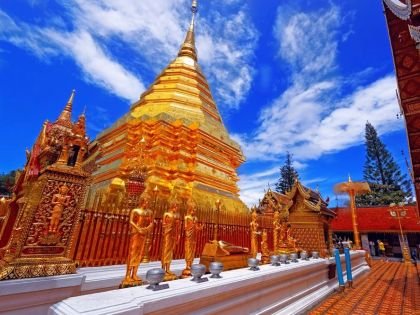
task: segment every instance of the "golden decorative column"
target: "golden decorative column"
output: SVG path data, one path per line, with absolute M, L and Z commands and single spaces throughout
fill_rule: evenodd
M 399 203 L 398 205 L 394 203 L 393 203 L 391 204 L 390 205 L 390 214 L 392 218 L 397 219 L 399 223 L 400 233 L 402 244 L 402 254 L 404 261 L 404 263 L 409 264 L 411 263 L 410 252 L 409 254 L 409 249 L 405 241 L 404 235 L 401 223 L 401 218 L 409 218 L 405 215 L 407 215 L 407 211 L 404 207 L 404 203 Z
M 146 239 L 144 251 L 144 254 L 141 262 L 144 263 L 149 263 L 150 261 L 150 249 L 152 241 L 152 237 L 153 237 L 152 233 L 148 233 Z M 155 217 L 157 204 L 157 196 L 159 191 L 157 186 L 156 184 L 153 190 L 153 213 L 154 213 L 153 217 Z
M 370 192 L 370 188 L 367 182 L 353 182 L 350 177 L 347 182 L 340 183 L 335 185 L 334 189 L 336 193 L 348 193 L 350 200 L 350 207 L 352 215 L 352 222 L 353 228 L 355 249 L 361 249 L 359 233 L 358 229 L 357 216 L 355 200 L 356 195 Z
M 273 218 L 273 252 L 275 253 L 278 251 L 279 247 L 279 238 L 280 226 L 280 214 L 278 210 L 277 209 L 274 211 Z
M 261 262 L 262 264 L 266 264 L 269 263 L 270 260 L 269 255 L 270 254 L 268 246 L 268 236 L 267 231 L 265 228 L 262 232 L 261 251 Z
M 215 221 L 214 234 L 213 238 L 216 242 L 218 239 L 218 227 L 219 223 L 220 207 L 221 203 L 220 199 L 217 199 L 216 202 L 216 207 L 215 216 L 216 214 Z

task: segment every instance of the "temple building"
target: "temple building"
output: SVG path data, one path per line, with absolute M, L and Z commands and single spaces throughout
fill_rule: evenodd
M 195 5 L 191 23 L 177 57 L 160 73 L 152 84 L 131 107 L 130 111 L 109 128 L 100 134 L 89 147 L 96 160 L 96 168 L 92 175 L 92 182 L 88 196 L 86 208 L 92 208 L 95 200 L 114 178 L 121 178 L 126 181 L 133 173 L 140 174 L 145 183 L 138 182 L 137 196 L 144 189 L 150 192 L 156 187 L 159 191 L 160 197 L 167 198 L 172 195 L 185 199 L 192 198 L 202 207 L 212 207 L 218 199 L 227 210 L 243 213 L 248 210 L 239 197 L 237 169 L 245 160 L 239 145 L 231 139 L 225 127 L 207 81 L 199 65 L 195 43 L 195 15 L 197 7 Z M 136 200 L 134 195 L 129 199 Z
M 358 227 L 360 235 L 362 248 L 371 253 L 372 256 L 379 256 L 379 253 L 377 241 L 380 240 L 384 243 L 386 251 L 386 256 L 402 258 L 402 236 L 407 243 L 410 249 L 410 254 L 414 252 L 420 257 L 420 226 L 416 219 L 417 205 L 406 205 L 402 208 L 406 211 L 405 216 L 400 218 L 400 223 L 397 218 L 392 217 L 390 213 L 392 209 L 388 206 L 362 207 L 357 208 Z M 344 240 L 348 239 L 353 240 L 353 229 L 351 213 L 350 209 L 341 207 L 334 209 L 338 216 L 332 220 L 331 228 L 336 237 Z
M 416 195 L 416 199 L 420 201 L 420 113 L 419 109 L 420 105 L 420 0 L 407 1 L 393 0 L 384 0 L 384 9 L 390 40 L 398 87 L 397 94 L 401 112 L 401 116 L 405 117 L 405 122 L 412 167 L 411 173 L 415 188 Z M 420 211 L 417 207 L 417 218 L 419 218 Z
M 291 231 L 292 235 L 297 241 L 298 247 L 309 251 L 317 251 L 322 255 L 328 255 L 332 245 L 332 238 L 331 221 L 336 215 L 334 211 L 328 208 L 328 202 L 324 200 L 318 192 L 303 186 L 297 179 L 291 190 L 283 194 L 273 191 L 269 189 L 264 196 L 260 203 L 260 210 L 267 215 L 273 214 L 273 211 L 279 211 L 281 220 L 286 222 L 291 225 Z

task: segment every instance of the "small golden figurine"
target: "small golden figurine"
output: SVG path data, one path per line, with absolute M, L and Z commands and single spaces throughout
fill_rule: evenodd
M 175 202 L 173 202 L 170 207 L 169 211 L 165 212 L 162 219 L 162 224 L 163 236 L 161 252 L 161 260 L 162 268 L 165 272 L 164 282 L 165 281 L 175 280 L 178 277 L 170 271 L 170 267 L 173 256 L 173 253 L 175 246 L 179 240 L 180 236 L 179 229 L 179 219 L 177 218 L 178 212 L 178 204 Z
M 268 236 L 267 231 L 265 228 L 262 233 L 261 250 L 261 262 L 262 264 L 266 264 L 270 262 L 270 261 L 269 257 L 270 253 L 268 246 Z
M 130 226 L 130 237 L 129 250 L 127 260 L 127 266 L 126 275 L 120 287 L 134 286 L 142 284 L 142 280 L 137 275 L 138 268 L 142 258 L 146 239 L 148 234 L 152 231 L 153 225 L 152 211 L 148 207 L 149 200 L 148 196 L 143 194 L 140 201 L 140 208 L 136 208 L 131 211 L 129 220 Z
M 250 253 L 253 258 L 256 258 L 258 251 L 258 233 L 259 235 L 258 228 L 259 224 L 257 222 L 257 212 L 254 210 L 252 213 L 252 220 L 250 224 L 250 228 L 251 244 Z
M 63 185 L 59 187 L 59 193 L 53 195 L 52 201 L 51 202 L 53 206 L 53 208 L 51 214 L 49 228 L 48 227 L 48 232 L 52 233 L 56 233 L 58 229 L 60 220 L 63 212 L 64 208 L 69 205 L 70 200 L 70 196 L 67 195 L 69 190 L 68 186 L 64 183 Z
M 203 225 L 198 223 L 198 219 L 196 215 L 195 217 L 196 206 L 192 200 L 190 200 L 187 205 L 187 214 L 184 218 L 185 241 L 184 243 L 185 249 L 185 253 L 186 267 L 182 273 L 182 278 L 185 278 L 191 276 L 191 268 L 193 261 L 195 257 L 195 253 L 197 237 L 197 232 L 203 229 Z

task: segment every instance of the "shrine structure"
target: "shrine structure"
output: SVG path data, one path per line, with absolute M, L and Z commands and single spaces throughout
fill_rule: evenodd
M 261 201 L 259 207 L 261 211 L 267 215 L 272 215 L 274 211 L 279 211 L 280 215 L 280 220 L 284 225 L 290 224 L 291 229 L 290 234 L 296 241 L 296 246 L 307 251 L 316 251 L 325 256 L 329 254 L 332 244 L 332 238 L 331 221 L 336 215 L 334 211 L 328 208 L 328 202 L 324 200 L 319 193 L 303 186 L 300 181 L 296 180 L 291 190 L 283 194 L 273 191 L 269 189 Z M 286 241 L 287 236 L 284 237 Z
M 389 34 L 398 86 L 398 95 L 401 113 L 405 119 L 407 134 L 412 166 L 412 179 L 415 185 L 416 199 L 420 200 L 420 63 L 419 59 L 420 55 L 420 0 L 384 0 L 385 13 Z M 417 209 L 417 218 L 420 213 Z
M 5 279 L 35 277 L 71 273 L 76 272 L 76 266 L 71 256 L 71 249 L 74 236 L 89 174 L 81 168 L 86 154 L 89 140 L 86 136 L 84 114 L 80 115 L 76 122 L 72 122 L 72 108 L 75 91 L 73 91 L 64 109 L 55 122 L 45 122 L 32 150 L 27 152 L 27 163 L 14 188 L 14 197 L 8 204 L 7 220 L 1 231 L 2 246 L 0 250 L 0 280 Z

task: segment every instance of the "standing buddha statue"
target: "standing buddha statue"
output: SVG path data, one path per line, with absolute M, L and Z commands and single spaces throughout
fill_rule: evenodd
M 197 232 L 203 229 L 203 225 L 198 223 L 198 219 L 195 215 L 196 207 L 195 203 L 191 199 L 187 204 L 187 214 L 184 218 L 184 223 L 185 239 L 184 243 L 185 249 L 185 253 L 186 267 L 182 273 L 182 277 L 185 278 L 191 276 L 191 268 L 193 261 L 195 257 L 196 244 L 197 240 Z
M 146 238 L 151 231 L 152 231 L 153 225 L 152 211 L 148 208 L 149 200 L 149 196 L 142 194 L 140 201 L 140 208 L 136 208 L 131 211 L 129 220 L 130 226 L 130 233 L 129 248 L 127 262 L 126 276 L 122 282 L 121 287 L 140 285 L 143 283 L 137 275 L 138 268 L 143 256 Z
M 169 211 L 165 212 L 162 219 L 162 229 L 163 237 L 161 253 L 161 260 L 162 268 L 165 272 L 164 280 L 167 281 L 174 280 L 178 277 L 170 271 L 170 267 L 173 256 L 175 246 L 179 240 L 180 236 L 179 229 L 179 219 L 177 218 L 178 212 L 178 204 L 175 202 L 173 202 L 170 207 Z
M 258 225 L 257 218 L 257 212 L 254 210 L 252 213 L 252 219 L 250 225 L 251 246 L 250 253 L 253 258 L 256 258 L 258 251 L 258 233 L 259 235 L 258 229 L 259 223 Z

